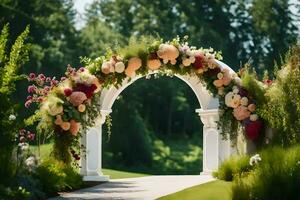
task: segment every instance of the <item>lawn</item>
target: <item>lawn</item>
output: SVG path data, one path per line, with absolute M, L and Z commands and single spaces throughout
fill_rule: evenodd
M 227 182 L 219 180 L 215 181 L 200 185 L 189 188 L 167 196 L 159 198 L 159 200 L 211 200 L 230 200 L 231 198 L 231 182 Z
M 130 178 L 141 177 L 145 176 L 149 176 L 149 174 L 137 173 L 122 171 L 115 170 L 111 169 L 102 169 L 103 174 L 105 175 L 109 175 L 111 179 L 115 179 Z
M 40 145 L 40 149 L 39 150 L 38 146 L 35 146 L 31 145 L 30 147 L 30 151 L 36 155 L 37 156 L 41 158 L 41 159 L 49 157 L 50 154 L 52 149 L 53 144 L 51 143 L 49 144 L 44 144 Z

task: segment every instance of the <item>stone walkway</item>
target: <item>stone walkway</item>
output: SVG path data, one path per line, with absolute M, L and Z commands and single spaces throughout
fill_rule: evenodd
M 93 187 L 80 190 L 69 193 L 61 194 L 60 197 L 53 198 L 50 200 L 58 200 L 63 199 L 78 200 L 85 199 L 94 200 L 98 199 L 113 200 L 151 200 L 156 199 L 163 196 L 180 191 L 186 188 L 201 184 L 214 180 L 211 176 L 207 175 L 195 175 L 191 176 L 150 176 L 138 178 L 116 179 L 110 181 Z

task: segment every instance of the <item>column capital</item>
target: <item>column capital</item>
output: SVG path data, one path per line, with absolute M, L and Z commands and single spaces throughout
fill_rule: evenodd
M 204 126 L 204 128 L 217 128 L 217 122 L 219 119 L 219 110 L 217 109 L 209 109 L 205 110 L 201 109 L 196 109 L 196 114 L 197 112 Z
M 96 118 L 98 119 L 95 120 L 95 127 L 100 126 L 102 126 L 105 122 L 107 115 L 108 115 L 113 111 L 111 110 L 100 110 L 100 116 Z

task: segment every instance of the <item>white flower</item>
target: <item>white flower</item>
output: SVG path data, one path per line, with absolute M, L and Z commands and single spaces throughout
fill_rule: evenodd
M 225 104 L 229 107 L 231 107 L 231 102 L 233 98 L 234 94 L 233 92 L 230 92 L 226 94 L 225 99 Z
M 243 97 L 241 100 L 241 104 L 244 106 L 247 106 L 248 104 L 248 98 L 247 97 Z
M 115 70 L 117 73 L 121 73 L 124 72 L 125 68 L 125 66 L 123 62 L 117 62 L 115 65 Z
M 28 157 L 25 161 L 26 166 L 30 168 L 34 167 L 36 163 L 36 158 L 33 156 L 29 156 L 31 157 Z
M 256 154 L 250 158 L 249 164 L 252 166 L 253 166 L 257 164 L 262 160 L 259 154 Z
M 27 143 L 19 143 L 18 146 L 20 147 L 21 151 L 25 151 L 29 149 L 29 144 Z
M 252 121 L 256 121 L 258 119 L 258 115 L 256 114 L 251 114 L 250 117 L 251 122 Z
M 242 82 L 240 78 L 239 77 L 235 77 L 234 80 L 237 85 L 241 86 L 242 84 Z
M 233 92 L 234 94 L 238 94 L 239 93 L 239 89 L 235 86 L 233 88 Z
M 16 116 L 12 114 L 10 115 L 9 116 L 9 120 L 12 121 L 16 120 Z
M 222 79 L 224 75 L 223 76 L 223 72 L 222 74 L 221 72 L 217 74 L 217 78 L 220 79 Z
M 219 89 L 218 87 L 218 93 L 221 97 L 222 96 L 225 94 L 224 91 L 224 87 L 220 87 Z

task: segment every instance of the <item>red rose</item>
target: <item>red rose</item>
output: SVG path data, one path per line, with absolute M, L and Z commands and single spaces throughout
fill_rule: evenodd
M 72 90 L 71 88 L 65 88 L 64 91 L 65 96 L 67 96 L 67 97 L 71 95 L 73 91 Z
M 212 76 L 217 76 L 217 74 L 221 72 L 221 69 L 218 67 L 217 67 L 213 69 L 208 69 L 208 71 L 204 73 L 206 73 L 209 74 L 207 75 L 211 77 Z
M 94 84 L 90 85 L 90 86 L 83 84 L 77 84 L 76 88 L 74 88 L 75 91 L 79 91 L 85 93 L 85 94 L 87 98 L 91 98 L 92 97 L 94 92 L 97 88 L 98 87 Z
M 262 121 L 258 120 L 256 121 L 252 121 L 248 124 L 246 125 L 245 129 L 247 137 L 251 140 L 256 140 L 259 136 L 262 129 L 263 125 Z
M 200 69 L 203 68 L 203 57 L 199 55 L 195 56 L 195 62 L 192 64 L 194 65 L 196 69 Z

